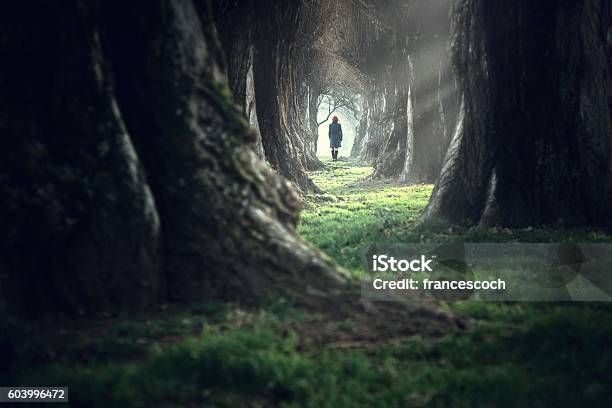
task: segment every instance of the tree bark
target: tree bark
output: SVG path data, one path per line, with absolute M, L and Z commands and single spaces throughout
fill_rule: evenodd
M 547 224 L 610 227 L 611 222 L 612 84 L 611 38 L 612 6 L 606 0 L 590 0 L 582 2 L 537 2 L 521 1 L 500 5 L 481 0 L 462 0 L 457 2 L 454 17 L 454 58 L 462 99 L 459 122 L 440 177 L 424 217 L 455 223 L 459 222 L 521 226 Z
M 279 173 L 295 183 L 301 190 L 308 191 L 317 189 L 306 173 L 307 164 L 317 161 L 316 156 L 310 155 L 305 146 L 304 133 L 309 128 L 304 123 L 304 116 L 305 97 L 303 77 L 305 50 L 294 45 L 300 33 L 300 25 L 296 23 L 304 6 L 302 3 L 280 2 L 274 3 L 258 2 L 256 8 L 256 12 L 258 24 L 255 45 L 255 90 L 258 102 L 258 119 L 267 160 Z
M 307 92 L 306 98 L 304 100 L 305 104 L 304 108 L 306 113 L 304 124 L 305 126 L 304 133 L 304 140 L 306 163 L 306 167 L 308 171 L 319 170 L 324 167 L 323 163 L 317 158 L 318 142 L 319 137 L 317 120 L 318 108 L 319 88 L 315 85 L 311 84 L 306 87 L 305 91 Z
M 46 1 L 34 12 L 24 4 L 10 6 L 0 17 L 2 37 L 3 63 L 0 67 L 0 133 L 2 137 L 0 168 L 0 224 L 4 232 L 0 239 L 0 296 L 7 307 L 29 314 L 67 310 L 79 314 L 123 309 L 141 310 L 159 301 L 164 280 L 159 263 L 160 224 L 157 204 L 141 166 L 140 153 L 135 150 L 114 92 L 111 68 L 104 55 L 98 23 L 99 11 L 86 2 L 54 4 Z
M 309 134 L 307 146 L 310 148 L 312 154 L 316 156 L 317 150 L 319 133 L 318 130 L 318 109 L 319 105 L 318 102 L 320 94 L 320 89 L 318 84 L 311 83 L 308 88 L 309 92 L 308 95 L 308 116 Z
M 422 183 L 433 183 L 439 174 L 449 141 L 446 128 L 444 106 L 442 102 L 441 93 L 442 63 L 438 62 L 437 66 L 431 67 L 432 59 L 436 62 L 436 58 L 426 58 L 426 50 L 417 53 L 413 59 L 413 67 L 414 77 L 412 91 L 412 107 L 413 135 L 410 139 L 412 156 L 409 158 L 410 164 L 406 165 L 401 177 L 405 182 Z
M 261 134 L 257 118 L 257 106 L 254 86 L 253 51 L 253 46 L 255 26 L 254 3 L 250 0 L 244 0 L 235 2 L 223 1 L 213 2 L 213 11 L 219 40 L 224 51 L 226 60 L 228 83 L 234 101 L 239 107 L 256 135 L 256 139 L 253 147 L 259 157 L 264 158 L 264 152 Z M 242 28 L 236 31 L 236 25 Z
M 355 137 L 351 151 L 350 157 L 358 162 L 363 161 L 363 155 L 366 149 L 366 145 L 368 136 L 367 129 L 368 128 L 367 113 L 369 109 L 369 102 L 367 97 L 363 98 L 362 114 L 355 132 Z
M 251 147 L 255 136 L 229 98 L 221 52 L 206 5 L 197 11 L 192 2 L 160 1 L 153 3 L 142 0 L 125 4 L 84 2 L 62 7 L 51 6 L 34 15 L 23 5 L 3 15 L 1 22 L 10 61 L 2 65 L 2 161 L 2 225 L 7 233 L 2 237 L 1 294 L 7 308 L 23 312 L 45 313 L 53 309 L 91 314 L 144 309 L 166 299 L 179 301 L 226 300 L 255 305 L 273 295 L 291 298 L 299 304 L 323 307 L 326 296 L 356 289 L 327 261 L 322 260 L 295 232 L 299 199 L 294 189 L 257 158 Z M 49 67 L 40 73 L 41 59 Z
M 408 116 L 413 114 L 407 110 L 409 106 L 408 99 L 410 94 L 409 90 L 411 86 L 411 70 L 406 45 L 406 37 L 395 34 L 393 41 L 393 49 L 390 63 L 385 73 L 385 77 L 383 81 L 385 88 L 385 94 L 384 113 L 382 117 L 384 133 L 383 144 L 375 162 L 375 170 L 373 176 L 381 178 L 396 178 L 401 174 L 407 155 L 407 140 L 409 133 L 409 121 Z
M 387 95 L 385 85 L 379 82 L 374 82 L 371 88 L 365 98 L 360 130 L 360 132 L 354 143 L 352 151 L 352 156 L 358 161 L 374 166 L 385 144 L 386 139 L 390 132 L 390 123 L 387 119 L 388 116 L 385 111 Z

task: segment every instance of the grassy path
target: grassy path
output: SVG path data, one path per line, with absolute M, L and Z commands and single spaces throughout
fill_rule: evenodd
M 359 256 L 361 248 L 369 243 L 386 241 L 393 242 L 413 238 L 408 228 L 417 218 L 427 204 L 433 185 L 400 185 L 392 182 L 367 180 L 367 176 L 371 174 L 373 168 L 356 166 L 349 162 L 329 163 L 324 170 L 310 173 L 316 184 L 324 190 L 325 194 L 307 196 L 307 206 L 302 213 L 299 228 L 301 235 L 321 249 L 339 264 L 357 276 L 361 273 Z
M 373 169 L 348 162 L 326 162 L 326 168 L 310 174 L 315 183 L 324 190 L 325 194 L 310 194 L 307 198 L 298 228 L 301 235 L 331 257 L 337 263 L 348 270 L 355 276 L 359 276 L 362 272 L 359 256 L 361 248 L 371 243 L 432 242 L 460 241 L 465 242 L 555 242 L 564 241 L 587 242 L 612 242 L 612 236 L 597 231 L 585 230 L 558 230 L 546 228 L 530 228 L 512 230 L 504 228 L 478 228 L 464 229 L 455 227 L 451 228 L 435 225 L 415 226 L 415 222 L 428 203 L 434 185 L 404 185 L 393 182 L 368 179 Z

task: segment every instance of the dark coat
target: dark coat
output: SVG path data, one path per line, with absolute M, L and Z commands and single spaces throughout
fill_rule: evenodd
M 341 147 L 342 135 L 342 129 L 340 124 L 336 122 L 332 122 L 329 126 L 329 130 L 330 148 L 335 149 Z

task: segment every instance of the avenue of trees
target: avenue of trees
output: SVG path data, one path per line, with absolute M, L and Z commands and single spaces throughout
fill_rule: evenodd
M 283 1 L 229 0 L 140 0 L 127 2 L 77 0 L 66 2 L 40 2 L 36 14 L 26 4 L 15 2 L 0 15 L 0 132 L 2 139 L 0 166 L 0 306 L 35 315 L 57 310 L 88 314 L 111 313 L 123 310 L 143 310 L 166 301 L 217 300 L 256 305 L 277 294 L 314 309 L 338 308 L 370 315 L 385 312 L 391 305 L 361 305 L 355 284 L 299 237 L 295 230 L 303 193 L 318 190 L 306 172 L 323 166 L 316 156 L 317 106 L 321 96 L 339 88 L 361 98 L 361 118 L 351 156 L 374 165 L 374 176 L 436 185 L 424 218 L 452 223 L 516 226 L 543 225 L 610 227 L 612 203 L 612 6 L 608 0 L 559 1 L 419 0 L 299 0 Z M 422 319 L 442 319 L 430 310 Z M 409 320 L 409 309 L 393 310 Z

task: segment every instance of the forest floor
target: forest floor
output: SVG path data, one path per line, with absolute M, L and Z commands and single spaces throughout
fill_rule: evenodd
M 167 307 L 138 318 L 123 316 L 111 319 L 74 321 L 57 318 L 40 325 L 7 318 L 0 320 L 0 364 L 0 384 L 69 385 L 72 405 L 93 407 L 126 406 L 309 406 L 314 407 L 403 406 L 612 406 L 612 306 L 607 303 L 513 303 L 467 302 L 442 303 L 440 307 L 469 319 L 469 329 L 441 336 L 419 335 L 374 346 L 343 347 L 336 344 L 305 344 L 291 327 L 309 317 L 283 299 L 277 299 L 257 310 L 247 311 L 221 304 L 195 304 L 188 308 Z M 494 229 L 447 229 L 431 225 L 415 227 L 415 221 L 427 203 L 432 185 L 405 185 L 368 179 L 372 169 L 347 162 L 326 163 L 326 168 L 311 175 L 325 193 L 309 196 L 298 228 L 301 234 L 355 277 L 362 275 L 360 256 L 363 245 L 384 242 L 553 242 L 569 240 L 579 242 L 612 242 L 611 236 L 593 231 L 536 229 L 522 230 Z M 351 326 L 351 321 L 343 321 L 337 326 Z

